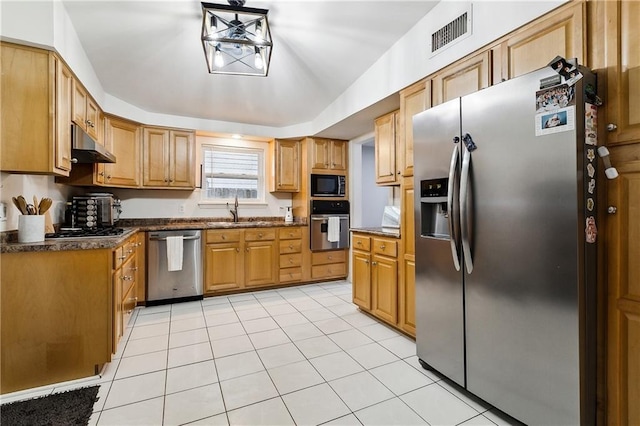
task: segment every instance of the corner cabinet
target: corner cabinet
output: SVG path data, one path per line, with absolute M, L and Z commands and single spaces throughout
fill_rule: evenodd
M 401 177 L 401 173 L 398 161 L 401 156 L 399 141 L 399 111 L 398 110 L 378 118 L 374 121 L 375 133 L 375 159 L 376 181 L 377 185 L 398 185 Z
M 312 170 L 328 170 L 346 172 L 347 170 L 347 141 L 341 140 L 333 140 L 313 138 L 311 140 L 311 166 Z
M 71 169 L 71 139 L 70 130 L 73 75 L 61 59 L 52 52 L 20 45 L 1 42 L 0 46 L 1 64 L 1 127 L 2 155 L 0 161 L 0 170 L 6 172 L 68 176 Z
M 270 145 L 270 152 L 272 171 L 269 186 L 270 192 L 300 192 L 300 141 L 296 140 L 286 140 L 276 139 Z
M 97 172 L 96 183 L 103 186 L 126 187 L 131 187 L 136 188 L 140 186 L 140 128 L 138 124 L 112 116 L 106 118 L 106 129 L 105 147 L 116 156 L 116 163 L 101 163 L 96 166 Z
M 143 187 L 161 188 L 190 189 L 195 189 L 195 136 L 193 131 L 151 127 L 143 127 L 142 159 Z

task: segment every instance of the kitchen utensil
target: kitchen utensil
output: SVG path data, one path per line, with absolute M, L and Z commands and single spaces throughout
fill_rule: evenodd
M 27 204 L 27 207 L 26 205 L 28 215 L 37 215 L 36 207 L 35 206 L 31 204 Z
M 38 207 L 38 214 L 42 215 L 46 213 L 53 203 L 51 199 L 47 197 L 43 197 L 40 201 L 40 203 Z
M 36 196 L 34 194 L 33 199 L 33 205 L 36 209 L 36 214 L 38 214 L 38 208 L 39 204 Z
M 27 210 L 27 204 L 25 198 L 21 195 L 17 197 L 17 201 L 19 205 L 19 209 L 23 215 L 27 215 L 29 214 Z
M 12 199 L 13 203 L 20 212 L 22 214 L 26 214 L 22 209 L 21 205 L 16 197 L 12 197 Z

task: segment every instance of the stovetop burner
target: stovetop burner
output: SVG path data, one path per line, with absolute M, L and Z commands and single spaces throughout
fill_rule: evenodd
M 45 234 L 45 238 L 49 239 L 68 238 L 84 238 L 107 237 L 118 236 L 124 233 L 124 228 L 105 227 L 107 228 L 91 228 L 69 229 L 62 229 L 58 232 Z

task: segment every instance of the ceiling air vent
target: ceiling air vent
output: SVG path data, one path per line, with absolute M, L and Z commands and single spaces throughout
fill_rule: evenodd
M 471 34 L 471 16 L 470 11 L 466 11 L 456 18 L 435 32 L 431 36 L 431 54 L 434 55 L 443 50 L 454 42 L 462 39 Z

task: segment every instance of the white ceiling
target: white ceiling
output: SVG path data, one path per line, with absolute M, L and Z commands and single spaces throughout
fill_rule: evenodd
M 105 91 L 111 95 L 144 110 L 157 113 L 273 127 L 283 127 L 312 121 L 324 110 L 435 5 L 437 1 L 272 0 L 268 1 L 248 0 L 244 6 L 267 9 L 274 45 L 268 77 L 213 75 L 208 73 L 200 40 L 202 16 L 200 2 L 196 0 L 166 1 L 136 1 L 62 0 L 87 55 Z M 347 138 L 356 137 L 373 130 L 372 119 L 397 107 L 398 95 L 392 96 L 320 132 L 321 136 Z M 212 1 L 227 4 L 226 0 Z

